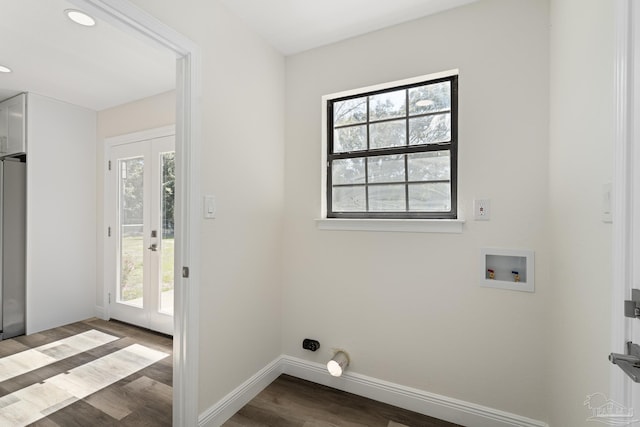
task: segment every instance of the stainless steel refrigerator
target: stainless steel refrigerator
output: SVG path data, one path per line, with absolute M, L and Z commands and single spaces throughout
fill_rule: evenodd
M 25 334 L 26 294 L 25 296 L 26 270 L 26 164 L 17 159 L 5 159 L 0 162 L 0 248 L 1 254 L 0 258 L 1 286 L 0 300 L 1 320 L 1 340 Z

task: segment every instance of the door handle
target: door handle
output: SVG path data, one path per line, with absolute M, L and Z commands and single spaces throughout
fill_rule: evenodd
M 634 382 L 639 383 L 640 381 L 640 346 L 631 342 L 627 342 L 627 354 L 621 354 L 611 353 L 609 356 L 609 360 L 614 364 L 618 365 Z
M 157 244 L 155 243 L 154 243 L 150 245 L 148 249 L 155 252 L 156 251 L 158 250 Z

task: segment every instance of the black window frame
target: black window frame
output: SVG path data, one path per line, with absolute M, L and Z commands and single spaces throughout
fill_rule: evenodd
M 408 84 L 402 84 L 378 90 L 356 93 L 326 100 L 326 136 L 327 140 L 326 165 L 326 218 L 385 219 L 458 219 L 457 201 L 458 171 L 458 74 L 439 78 L 421 80 L 417 82 Z M 332 161 L 350 158 L 364 158 L 366 166 L 368 157 L 410 154 L 417 153 L 443 151 L 450 151 L 450 177 L 451 203 L 449 211 L 414 211 L 378 212 L 363 211 L 353 212 L 333 212 L 332 207 L 333 196 L 332 173 Z M 423 144 L 419 145 L 370 149 L 370 125 L 379 121 L 370 121 L 367 100 L 367 118 L 365 123 L 367 128 L 367 149 L 347 152 L 333 153 L 334 141 L 334 118 L 333 109 L 334 103 L 357 98 L 366 97 L 428 85 L 435 84 L 450 81 L 451 95 L 451 109 L 411 116 L 407 101 L 405 116 L 394 118 L 399 120 L 403 118 L 408 122 L 410 117 L 433 116 L 445 113 L 451 113 L 451 138 L 449 142 Z M 367 172 L 365 168 L 365 183 L 357 185 L 365 185 L 365 197 L 368 198 L 368 189 L 372 184 L 367 182 Z M 385 184 L 403 184 L 407 195 L 408 186 L 411 182 L 405 176 L 405 181 Z M 436 183 L 444 181 L 428 181 Z M 407 145 L 409 136 L 407 131 Z

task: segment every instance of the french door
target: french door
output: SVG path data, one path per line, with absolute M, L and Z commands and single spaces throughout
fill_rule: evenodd
M 108 297 L 110 317 L 119 320 L 167 334 L 173 335 L 174 243 L 175 148 L 174 135 L 109 146 L 110 169 L 107 173 L 107 210 L 110 214 L 109 231 L 105 269 L 111 269 Z

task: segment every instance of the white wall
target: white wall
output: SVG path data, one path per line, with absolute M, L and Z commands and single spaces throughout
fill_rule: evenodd
M 104 313 L 104 241 L 107 226 L 104 221 L 104 158 L 105 150 L 104 143 L 107 138 L 175 124 L 175 115 L 176 103 L 175 90 L 164 93 L 98 112 L 97 116 L 96 189 L 98 196 L 96 200 L 97 223 L 96 236 L 97 241 L 96 278 L 96 315 L 102 317 Z
M 105 138 L 122 135 L 165 126 L 175 124 L 175 113 L 176 103 L 175 90 L 170 91 L 98 112 L 97 119 L 97 125 L 98 143 L 101 144 Z
M 96 209 L 95 165 L 96 115 L 93 111 L 31 93 L 28 95 L 27 132 L 27 269 L 27 333 L 32 333 L 92 317 L 94 313 L 96 253 L 95 227 Z
M 545 212 L 548 204 L 549 9 L 546 0 L 488 0 L 287 58 L 286 107 L 285 220 L 283 314 L 283 353 L 325 363 L 333 347 L 345 348 L 352 356 L 351 371 L 541 420 L 547 419 L 544 395 L 549 324 L 546 320 L 550 293 L 549 237 Z M 459 187 L 461 208 L 468 214 L 463 234 L 431 234 L 331 231 L 319 231 L 313 221 L 320 216 L 320 166 L 321 95 L 440 71 L 459 68 L 459 91 Z M 482 247 L 531 249 L 536 252 L 536 293 L 528 293 L 482 288 L 478 284 L 479 252 Z M 470 218 L 473 197 L 492 199 L 492 219 L 488 222 L 475 222 Z M 319 339 L 322 349 L 315 354 L 300 349 L 304 337 Z
M 613 149 L 613 126 L 614 2 L 606 0 L 551 0 L 551 105 L 550 182 L 553 290 L 550 308 L 553 339 L 551 347 L 548 392 L 551 426 L 574 426 L 587 425 L 586 418 L 592 414 L 583 405 L 587 395 L 598 392 L 609 395 L 609 374 L 611 367 L 606 357 L 610 353 L 611 309 L 611 224 L 602 223 L 600 210 L 602 185 L 612 180 Z
M 287 58 L 285 67 L 282 57 L 255 37 L 217 2 L 194 0 L 170 5 L 148 0 L 134 2 L 201 45 L 203 56 L 203 123 L 202 190 L 216 195 L 220 205 L 217 220 L 203 222 L 200 361 L 200 411 L 207 408 L 282 352 L 324 363 L 332 347 L 345 347 L 352 355 L 351 371 L 546 421 L 553 427 L 585 425 L 588 414 L 582 405 L 587 393 L 608 391 L 610 247 L 610 226 L 600 222 L 600 185 L 611 179 L 611 122 L 612 4 L 605 0 L 549 0 L 493 0 L 481 2 Z M 460 68 L 460 202 L 468 220 L 461 235 L 318 231 L 313 220 L 320 215 L 320 97 L 325 94 L 453 68 Z M 476 280 L 480 247 L 522 248 L 536 251 L 536 292 L 532 294 L 478 287 Z M 471 221 L 472 199 L 491 198 L 492 221 Z M 317 355 L 300 350 L 304 337 L 318 338 L 323 345 Z M 568 362 L 561 354 L 580 355 Z M 282 229 L 283 202 L 286 226 Z
M 281 353 L 281 295 L 284 135 L 284 59 L 278 52 L 254 35 L 217 1 L 195 0 L 176 2 L 158 2 L 154 0 L 133 0 L 136 4 L 200 45 L 202 56 L 202 139 L 201 188 L 204 194 L 215 194 L 218 206 L 216 219 L 204 221 L 201 227 L 202 237 L 200 299 L 199 407 L 201 412 L 208 408 L 271 361 Z

